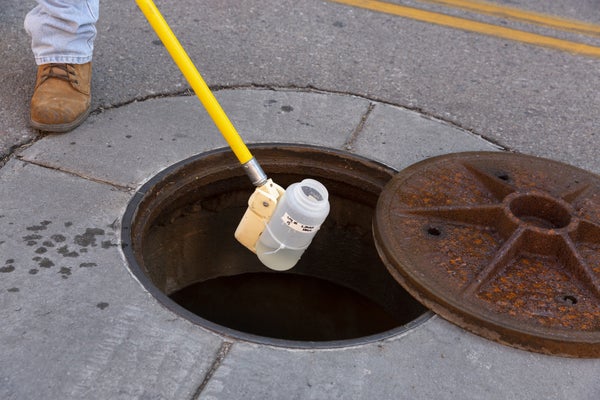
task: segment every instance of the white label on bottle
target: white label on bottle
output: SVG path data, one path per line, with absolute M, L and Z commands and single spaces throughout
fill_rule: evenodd
M 306 233 L 311 233 L 319 229 L 321 227 L 319 226 L 302 224 L 294 219 L 286 212 L 281 218 L 284 224 L 285 224 L 292 229 L 299 232 Z

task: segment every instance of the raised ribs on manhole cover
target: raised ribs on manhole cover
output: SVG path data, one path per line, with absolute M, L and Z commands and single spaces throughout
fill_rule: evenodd
M 415 164 L 400 172 L 388 183 L 379 199 L 374 224 L 374 233 L 379 252 L 391 273 L 412 295 L 441 316 L 472 332 L 501 343 L 536 352 L 577 357 L 600 357 L 600 176 L 556 161 L 518 154 L 485 152 L 449 154 Z

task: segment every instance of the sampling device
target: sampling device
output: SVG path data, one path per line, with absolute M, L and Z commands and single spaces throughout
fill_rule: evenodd
M 301 182 L 292 184 L 286 191 L 266 175 L 247 147 L 162 15 L 152 0 L 136 0 L 137 4 L 179 68 L 230 147 L 253 184 L 256 187 L 248 202 L 248 207 L 234 234 L 236 239 L 247 248 L 256 254 L 263 264 L 274 270 L 287 270 L 294 266 L 317 232 L 329 211 L 329 206 L 327 189 L 320 183 L 312 179 L 306 179 Z

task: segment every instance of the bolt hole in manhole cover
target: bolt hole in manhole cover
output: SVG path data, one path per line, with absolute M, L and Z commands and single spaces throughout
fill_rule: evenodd
M 542 353 L 576 357 L 600 357 L 600 177 L 569 165 L 536 157 L 506 153 L 459 153 L 434 158 L 417 163 L 398 173 L 384 189 L 377 205 L 374 226 L 377 247 L 391 273 L 412 295 L 441 316 L 472 332 L 505 344 Z
M 290 271 L 274 272 L 262 265 L 255 256 L 236 241 L 233 234 L 247 207 L 248 200 L 254 189 L 228 148 L 198 155 L 166 169 L 143 186 L 130 202 L 123 221 L 123 249 L 131 269 L 143 285 L 167 307 L 195 323 L 222 334 L 250 341 L 293 347 L 326 347 L 352 345 L 377 340 L 397 334 L 429 318 L 431 314 L 394 280 L 379 257 L 373 240 L 372 225 L 376 204 L 383 187 L 397 173 L 393 169 L 372 161 L 330 149 L 296 145 L 261 145 L 252 147 L 252 151 L 270 177 L 283 187 L 306 178 L 318 179 L 329 191 L 331 210 L 327 220 L 298 264 Z

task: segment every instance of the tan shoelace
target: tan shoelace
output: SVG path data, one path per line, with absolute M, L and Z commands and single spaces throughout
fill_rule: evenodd
M 43 70 L 40 81 L 40 84 L 44 82 L 50 78 L 57 78 L 66 81 L 70 83 L 78 84 L 78 81 L 74 78 L 76 78 L 75 70 L 71 64 L 51 63 L 43 66 Z M 63 71 L 60 73 L 58 70 Z

